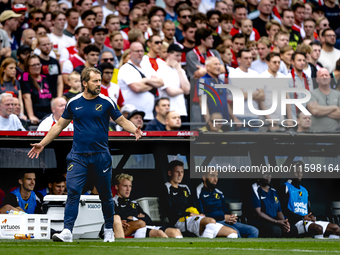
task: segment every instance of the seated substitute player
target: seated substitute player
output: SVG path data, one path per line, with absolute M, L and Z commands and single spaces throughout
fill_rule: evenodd
M 215 219 L 211 218 L 199 213 L 197 209 L 192 195 L 188 186 L 181 183 L 184 175 L 184 171 L 183 162 L 176 160 L 170 161 L 168 174 L 170 178 L 169 182 L 166 183 L 160 199 L 161 207 L 164 216 L 168 217 L 171 225 L 177 228 L 182 232 L 186 232 L 187 231 L 192 233 L 199 237 L 213 238 L 220 237 L 237 238 L 237 233 L 234 229 L 224 226 L 220 223 L 216 223 Z
M 45 189 L 38 190 L 43 196 L 50 195 L 64 195 L 64 194 L 66 187 L 66 179 L 63 175 L 59 174 L 53 174 L 50 178 L 49 182 L 48 183 L 48 187 L 44 188 Z
M 115 203 L 115 208 L 116 214 L 120 215 L 122 219 L 123 224 L 125 231 L 125 236 L 133 234 L 135 238 L 156 237 L 161 237 L 165 238 L 169 237 L 182 238 L 182 236 L 179 230 L 174 228 L 167 228 L 163 230 L 160 226 L 154 226 L 154 225 L 149 215 L 147 215 L 136 201 L 130 200 L 130 193 L 131 193 L 133 177 L 127 174 L 122 173 L 116 176 L 116 185 L 117 195 L 113 199 Z
M 250 207 L 254 215 L 248 218 L 248 222 L 253 225 L 259 229 L 259 236 L 262 237 L 277 238 L 282 236 L 282 232 L 286 233 L 290 233 L 290 225 L 288 221 L 284 216 L 281 209 L 281 205 L 276 190 L 270 187 L 271 179 L 271 174 L 265 174 L 262 179 L 258 179 L 258 183 L 254 183 L 252 186 L 252 193 L 250 203 Z
M 315 217 L 310 210 L 308 200 L 308 191 L 304 187 L 300 185 L 303 175 L 304 170 L 304 166 L 303 162 L 299 161 L 295 163 L 297 171 L 294 173 L 295 177 L 293 180 L 288 180 L 283 186 L 283 196 L 281 196 L 282 208 L 285 214 L 289 219 L 290 225 L 295 227 L 298 229 L 296 231 L 292 231 L 291 235 L 295 237 L 299 235 L 307 233 L 311 235 L 315 238 L 323 238 L 324 236 L 328 237 L 332 239 L 339 239 L 340 233 L 340 229 L 338 225 L 329 222 L 323 221 L 317 221 Z
M 214 218 L 217 222 L 225 226 L 232 228 L 238 232 L 238 237 L 257 238 L 259 233 L 258 229 L 252 226 L 244 224 L 237 222 L 237 217 L 233 214 L 229 214 L 227 209 L 223 192 L 216 188 L 218 180 L 218 172 L 208 172 L 203 178 L 203 183 L 197 186 L 198 209 L 208 217 Z
M 19 180 L 20 187 L 7 194 L 2 204 L 5 206 L 9 205 L 15 208 L 15 210 L 23 211 L 29 214 L 42 214 L 42 206 L 43 196 L 38 192 L 36 193 L 34 192 L 36 177 L 34 172 L 28 172 L 21 173 Z M 1 211 L 2 213 L 6 213 L 2 210 Z

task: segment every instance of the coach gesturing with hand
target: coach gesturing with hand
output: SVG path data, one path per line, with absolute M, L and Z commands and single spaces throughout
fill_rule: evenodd
M 104 242 L 114 242 L 113 224 L 114 206 L 111 193 L 112 159 L 109 152 L 108 139 L 108 130 L 110 117 L 127 131 L 134 134 L 137 140 L 142 136 L 140 127 L 136 128 L 132 123 L 122 116 L 113 100 L 101 94 L 100 95 L 101 83 L 101 74 L 99 70 L 95 68 L 89 67 L 83 70 L 81 75 L 84 92 L 71 99 L 68 103 L 62 116 L 56 124 L 51 129 L 46 136 L 40 143 L 32 144 L 33 147 L 27 155 L 31 158 L 37 158 L 44 148 L 57 137 L 64 128 L 73 120 L 74 128 L 74 136 L 72 149 L 67 158 L 67 185 L 68 195 L 65 208 L 64 225 L 63 231 L 59 234 L 53 234 L 53 240 L 63 242 L 72 242 L 72 231 L 78 212 L 78 207 L 81 193 L 86 181 L 88 172 L 93 171 L 96 177 L 95 184 L 98 190 L 102 205 L 102 209 L 105 221 Z

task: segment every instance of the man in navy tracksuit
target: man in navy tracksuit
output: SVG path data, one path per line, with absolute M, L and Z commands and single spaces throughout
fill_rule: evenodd
M 197 193 L 198 203 L 198 210 L 204 214 L 208 217 L 214 218 L 217 222 L 226 226 L 232 228 L 238 232 L 238 236 L 240 237 L 257 238 L 259 233 L 258 229 L 252 226 L 244 224 L 237 222 L 237 217 L 234 215 L 229 213 L 226 207 L 225 199 L 222 191 L 216 188 L 218 177 L 217 173 L 207 173 L 205 177 L 203 177 L 203 182 L 196 189 Z
M 28 154 L 30 158 L 38 157 L 44 148 L 57 137 L 64 128 L 73 120 L 74 130 L 73 146 L 71 151 L 67 157 L 67 186 L 68 194 L 65 208 L 64 227 L 63 231 L 59 234 L 53 234 L 53 241 L 72 242 L 72 232 L 75 221 L 77 217 L 80 197 L 81 193 L 86 181 L 88 172 L 95 172 L 95 182 L 102 204 L 102 209 L 105 221 L 104 238 L 104 242 L 114 242 L 113 224 L 114 206 L 111 191 L 112 163 L 108 145 L 108 130 L 110 117 L 127 131 L 136 135 L 136 141 L 141 137 L 140 127 L 136 128 L 132 123 L 123 117 L 112 99 L 100 94 L 101 86 L 101 74 L 98 69 L 88 67 L 83 70 L 81 76 L 82 84 L 84 87 L 84 92 L 71 99 L 68 103 L 62 116 L 56 124 L 51 129 L 43 140 L 37 144 L 32 144 L 33 147 Z

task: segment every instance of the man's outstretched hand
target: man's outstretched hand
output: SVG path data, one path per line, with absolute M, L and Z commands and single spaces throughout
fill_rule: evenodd
M 139 125 L 135 132 L 136 141 L 142 137 L 141 125 L 140 127 Z
M 28 158 L 35 159 L 33 158 L 38 158 L 41 152 L 43 151 L 44 147 L 44 146 L 39 143 L 34 143 L 36 144 L 29 144 L 34 147 L 31 149 L 27 155 L 30 157 Z

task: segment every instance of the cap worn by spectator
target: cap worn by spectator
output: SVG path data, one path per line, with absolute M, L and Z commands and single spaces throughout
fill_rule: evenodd
M 143 3 L 150 4 L 150 1 L 148 0 L 136 0 L 134 1 L 133 2 L 132 7 L 133 7 L 139 4 Z
M 32 52 L 32 49 L 27 45 L 22 45 L 18 48 L 17 52 L 17 56 L 24 53 L 26 51 Z
M 105 28 L 101 26 L 97 26 L 93 28 L 92 31 L 92 35 L 93 35 L 98 32 L 99 32 L 103 31 L 106 35 L 108 33 L 108 29 Z
M 12 8 L 13 11 L 17 13 L 23 11 L 27 11 L 27 7 L 25 5 L 21 4 L 15 4 Z
M 7 10 L 3 12 L 2 12 L 0 16 L 0 22 L 3 22 L 11 18 L 16 18 L 21 17 L 21 14 L 17 14 L 13 11 L 11 10 Z
M 177 52 L 181 52 L 184 50 L 177 44 L 172 44 L 168 47 L 167 52 L 169 53 L 174 51 Z
M 138 114 L 142 116 L 143 119 L 145 117 L 145 113 L 142 111 L 135 110 L 133 111 L 129 114 L 127 119 L 130 120 L 133 116 Z
M 72 3 L 68 2 L 70 1 L 64 0 L 60 0 L 62 1 L 58 1 L 59 6 L 61 4 L 66 4 L 70 7 L 68 8 L 72 8 Z M 78 5 L 78 4 L 80 1 L 76 4 Z
M 321 12 L 325 13 L 325 7 L 323 6 L 315 6 L 317 7 L 313 8 L 313 12 L 312 10 L 313 14 L 315 12 Z
M 135 110 L 136 110 L 136 107 L 134 105 L 130 104 L 126 104 L 121 108 L 121 112 L 123 113 L 127 112 L 129 114 Z

